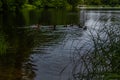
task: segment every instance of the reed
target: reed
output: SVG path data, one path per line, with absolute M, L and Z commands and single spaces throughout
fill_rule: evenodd
M 78 59 L 74 62 L 74 66 L 72 72 L 73 76 L 73 80 L 108 80 L 112 79 L 119 80 L 120 78 L 120 23 L 119 25 L 120 20 L 117 20 L 112 23 L 107 24 L 107 22 L 101 26 L 96 31 L 96 27 L 93 29 L 88 30 L 89 39 L 90 40 L 85 42 L 90 42 L 91 45 L 92 43 L 92 47 L 86 50 L 86 53 L 85 51 L 83 55 L 82 52 L 83 47 L 87 46 L 88 44 L 85 43 L 78 51 L 77 53 L 79 57 L 79 59 Z M 107 20 L 114 20 L 119 18 L 113 17 L 111 17 Z

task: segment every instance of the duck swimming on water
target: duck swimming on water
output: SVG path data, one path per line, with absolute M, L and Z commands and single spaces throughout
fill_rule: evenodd
M 86 30 L 87 28 L 87 26 L 83 26 L 83 30 Z

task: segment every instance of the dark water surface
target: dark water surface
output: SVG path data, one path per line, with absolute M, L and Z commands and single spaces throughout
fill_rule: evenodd
M 115 22 L 114 17 L 120 17 L 120 11 L 118 10 L 80 10 L 70 11 L 58 9 L 51 9 L 43 10 L 45 9 L 42 9 L 38 10 L 31 10 L 33 11 L 24 10 L 13 13 L 8 12 L 0 13 L 0 80 L 67 80 L 71 78 L 72 66 L 71 64 L 74 57 L 77 48 L 78 50 L 82 45 L 84 43 L 88 44 L 84 41 L 89 37 L 85 34 L 88 32 L 88 29 L 93 29 L 91 28 L 95 27 L 96 31 L 107 20 L 109 24 Z M 85 48 L 81 54 L 84 54 L 84 51 L 92 46 L 92 44 L 91 44 Z M 86 28 L 82 28 L 86 26 L 88 27 Z

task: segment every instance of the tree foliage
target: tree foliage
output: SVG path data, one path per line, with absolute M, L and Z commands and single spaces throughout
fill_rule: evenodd
M 67 0 L 68 3 L 74 7 L 77 6 L 80 0 Z
M 85 2 L 84 3 L 84 4 L 91 5 L 108 5 L 113 7 L 114 6 L 120 5 L 120 1 L 118 0 L 80 0 Z
M 54 8 L 59 7 L 67 7 L 68 5 L 72 5 L 70 6 L 75 7 L 80 4 L 81 5 L 103 5 L 116 6 L 120 5 L 120 1 L 118 0 L 0 0 L 0 9 L 7 10 L 15 9 L 19 9 L 23 7 L 22 6 L 26 4 L 33 5 L 40 8 L 41 7 L 49 8 L 50 7 L 56 7 Z

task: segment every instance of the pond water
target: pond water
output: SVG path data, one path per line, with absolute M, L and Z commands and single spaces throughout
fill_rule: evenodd
M 24 10 L 13 13 L 7 12 L 0 13 L 0 80 L 70 80 L 72 76 L 72 69 L 74 65 L 72 63 L 76 55 L 78 50 L 85 44 L 89 44 L 83 49 L 82 48 L 81 54 L 84 54 L 87 49 L 90 49 L 93 45 L 85 41 L 90 37 L 85 34 L 91 29 L 96 30 L 103 26 L 102 25 L 107 22 L 108 24 L 116 22 L 115 21 L 116 17 L 120 19 L 120 10 L 77 10 L 71 11 L 59 9 L 51 9 L 43 10 L 45 9 L 42 9 L 38 10 L 30 10 L 32 11 Z

